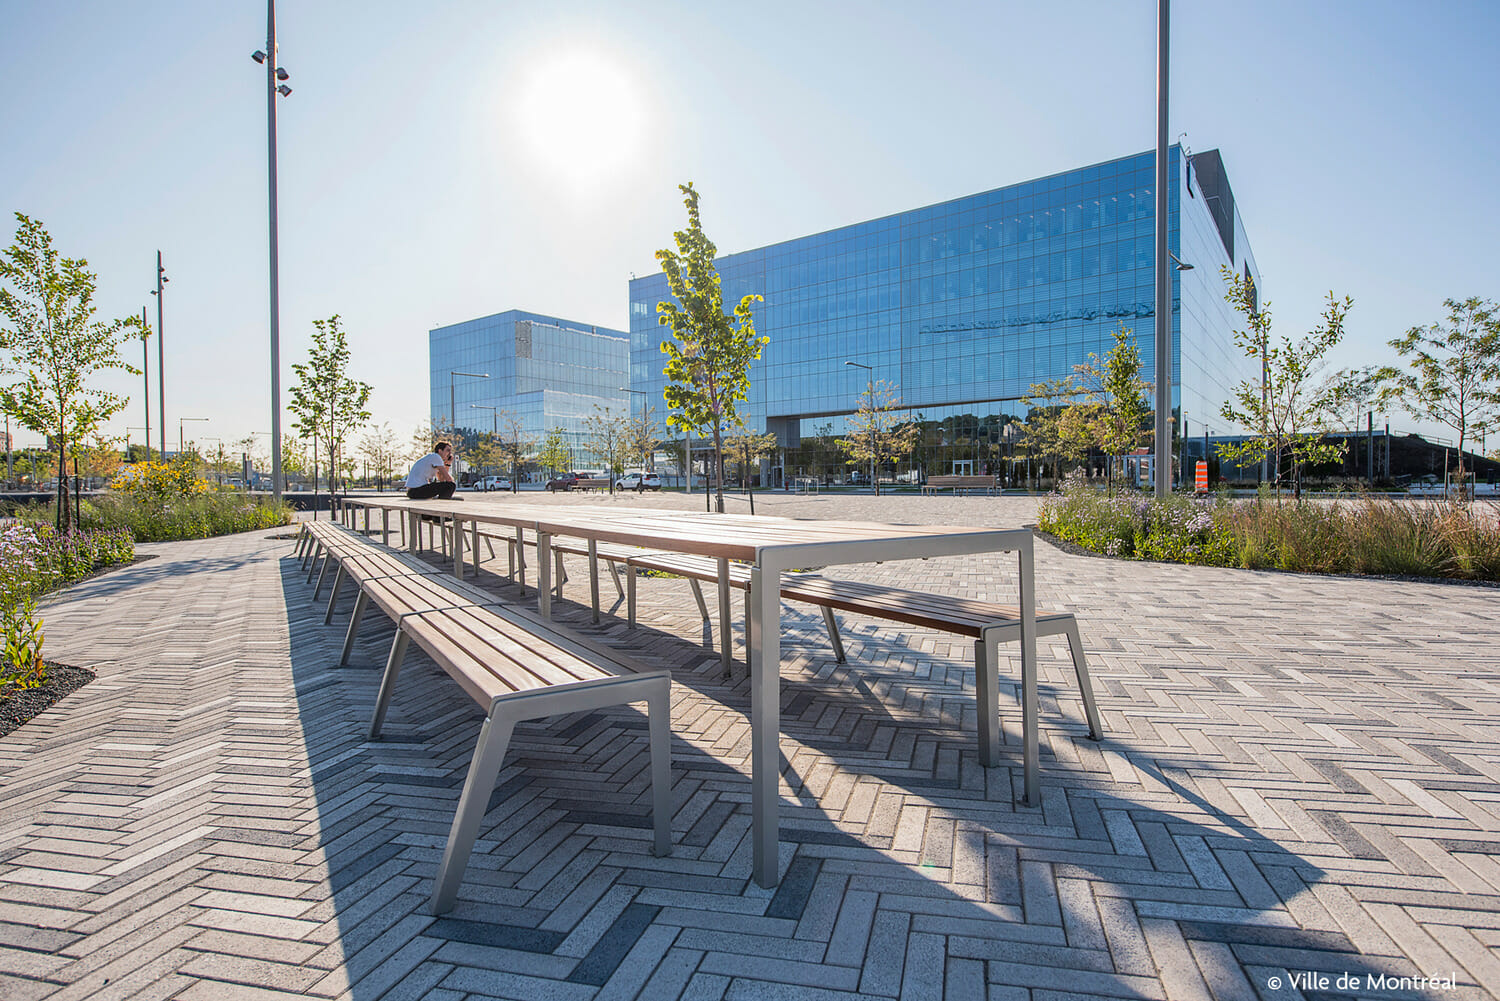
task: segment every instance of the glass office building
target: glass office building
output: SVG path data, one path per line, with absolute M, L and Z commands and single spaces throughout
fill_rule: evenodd
M 521 421 L 523 435 L 539 442 L 549 428 L 560 427 L 567 433 L 576 452 L 585 440 L 584 420 L 598 407 L 626 414 L 630 395 L 625 389 L 630 337 L 624 332 L 517 310 L 512 310 L 434 329 L 429 332 L 430 412 L 434 427 L 457 426 L 487 433 L 495 426 L 492 406 Z M 484 374 L 489 378 L 477 378 L 456 373 Z
M 773 430 L 784 447 L 799 450 L 803 438 L 839 432 L 871 378 L 898 384 L 902 401 L 925 426 L 916 461 L 928 473 L 997 471 L 1006 454 L 1007 425 L 1026 416 L 1020 402 L 1034 384 L 1067 376 L 1092 353 L 1104 357 L 1121 323 L 1133 330 L 1148 383 L 1154 382 L 1154 155 L 1150 151 L 718 259 L 727 310 L 750 292 L 765 296 L 755 311 L 757 332 L 771 339 L 752 369 L 747 421 L 753 431 Z M 1188 270 L 1173 270 L 1170 360 L 1175 433 L 1194 440 L 1207 428 L 1220 435 L 1232 430 L 1216 415 L 1235 384 L 1260 374 L 1233 344 L 1231 330 L 1243 324 L 1224 301 L 1223 267 L 1260 280 L 1218 151 L 1186 156 L 1175 146 L 1170 150 L 1169 247 Z M 657 322 L 656 303 L 669 297 L 664 274 L 630 282 L 630 385 L 660 402 L 664 382 L 660 344 L 670 333 Z

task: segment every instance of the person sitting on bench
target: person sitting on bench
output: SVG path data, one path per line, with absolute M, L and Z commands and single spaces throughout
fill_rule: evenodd
M 406 479 L 407 497 L 416 500 L 441 499 L 453 499 L 456 483 L 448 469 L 453 457 L 453 449 L 450 443 L 440 440 L 435 444 L 432 452 L 417 460 Z

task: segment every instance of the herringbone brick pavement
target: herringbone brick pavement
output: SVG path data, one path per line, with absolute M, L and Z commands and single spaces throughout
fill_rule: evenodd
M 1496 751 L 1498 592 L 1485 588 L 1118 563 L 1038 548 L 1039 601 L 1078 613 L 1108 734 L 1088 741 L 1063 645 L 1042 645 L 1044 798 L 1038 809 L 1019 808 L 1019 719 L 1012 689 L 1001 692 L 1008 752 L 997 770 L 977 766 L 971 650 L 954 636 L 845 617 L 849 665 L 834 664 L 817 611 L 792 605 L 784 615 L 782 884 L 764 891 L 750 881 L 747 688 L 722 678 L 682 581 L 643 579 L 640 629 L 588 624 L 585 587 L 571 585 L 558 619 L 674 670 L 674 855 L 651 856 L 644 719 L 629 708 L 554 718 L 518 728 L 454 913 L 434 920 L 423 909 L 481 717 L 475 705 L 414 650 L 381 742 L 362 740 L 392 626 L 370 614 L 348 669 L 334 668 L 342 630 L 325 626 L 285 541 L 261 534 L 140 548 L 159 557 L 76 586 L 45 606 L 49 655 L 98 669 L 100 678 L 0 743 L 0 998 L 39 998 L 860 998 L 1484 998 L 1500 983 L 1500 751 Z M 757 497 L 758 510 L 904 521 L 1017 524 L 1029 517 L 1024 500 Z M 1013 591 L 1013 569 L 997 556 L 839 569 L 842 574 L 1005 600 Z M 1452 976 L 1454 988 L 1382 978 Z

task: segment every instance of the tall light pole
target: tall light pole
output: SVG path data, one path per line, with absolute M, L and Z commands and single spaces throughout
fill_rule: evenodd
M 491 405 L 483 405 L 471 404 L 471 408 L 476 409 L 486 409 L 491 411 L 492 415 L 492 448 L 495 439 L 498 438 L 498 417 L 499 407 Z
M 158 375 L 159 389 L 160 449 L 164 459 L 166 454 L 165 421 L 164 373 L 163 320 L 164 285 L 171 280 L 165 275 L 161 251 L 157 250 L 156 288 L 151 294 L 156 297 L 158 306 Z M 147 444 L 149 452 L 149 431 Z
M 1168 126 L 1169 0 L 1158 0 L 1157 131 L 1155 174 L 1155 418 L 1154 437 L 1155 495 L 1160 499 L 1170 492 L 1171 448 L 1169 419 L 1171 407 L 1171 298 L 1172 270 L 1169 265 L 1168 236 Z
M 643 472 L 647 471 L 649 460 L 644 446 L 648 416 L 648 402 L 651 395 L 648 391 L 632 389 L 628 387 L 619 387 L 619 391 L 623 391 L 632 394 L 643 395 L 642 408 L 641 442 L 643 450 L 642 458 Z
M 185 417 L 179 417 L 179 455 L 184 449 L 183 424 L 186 422 L 207 422 L 209 418 Z
M 489 373 L 473 373 L 450 370 L 450 419 L 453 423 L 452 429 L 454 433 L 453 437 L 457 438 L 456 395 L 455 385 L 457 376 L 486 379 L 490 378 Z M 459 470 L 457 442 L 453 442 L 455 456 L 454 467 L 456 481 Z
M 253 53 L 252 58 L 258 63 L 265 65 L 267 73 L 268 145 L 269 280 L 272 447 L 272 480 L 274 497 L 279 502 L 282 496 L 280 385 L 279 360 L 279 276 L 277 178 L 277 96 L 288 97 L 293 90 L 284 83 L 290 76 L 278 63 L 274 8 L 274 0 L 268 0 L 267 37 L 265 50 Z
M 871 488 L 878 494 L 876 487 L 876 463 L 875 459 L 876 447 L 876 438 L 875 427 L 873 419 L 870 426 L 871 444 L 870 477 Z M 847 360 L 844 365 L 862 368 L 870 373 L 867 385 L 867 392 L 873 408 L 873 367 L 855 361 Z

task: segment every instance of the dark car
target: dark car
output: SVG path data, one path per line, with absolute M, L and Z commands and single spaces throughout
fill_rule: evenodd
M 573 472 L 566 472 L 558 475 L 549 480 L 546 484 L 547 491 L 555 491 L 560 490 L 567 491 L 572 489 L 579 479 L 578 474 Z

